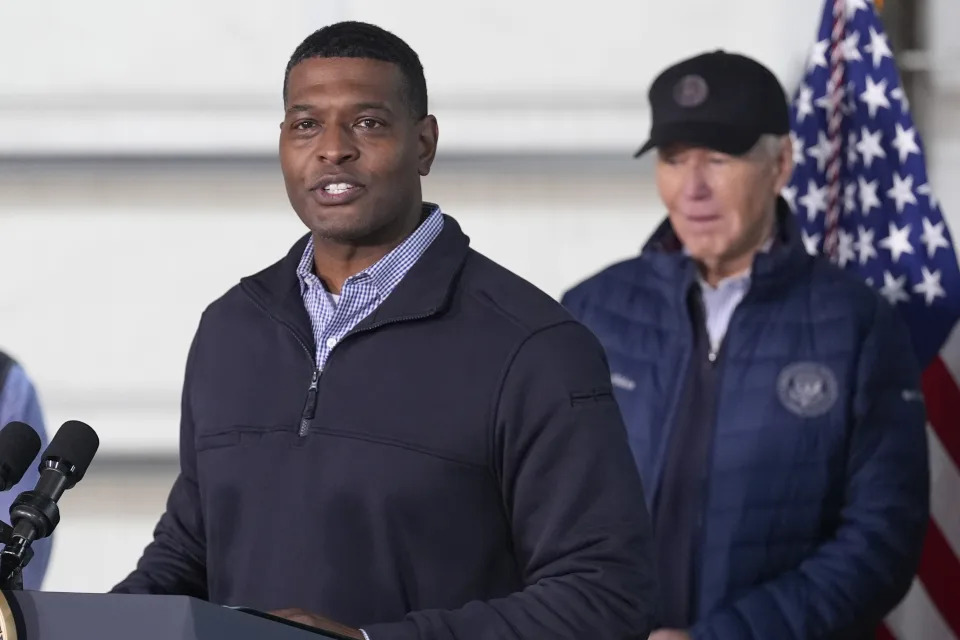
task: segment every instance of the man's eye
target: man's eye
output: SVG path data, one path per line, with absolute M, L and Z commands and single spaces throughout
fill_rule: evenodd
M 360 128 L 367 129 L 375 129 L 380 128 L 384 125 L 381 122 L 372 118 L 364 118 L 359 120 L 357 124 Z
M 316 122 L 309 120 L 302 120 L 294 123 L 293 125 L 293 129 L 298 130 L 305 130 L 310 129 L 316 126 Z

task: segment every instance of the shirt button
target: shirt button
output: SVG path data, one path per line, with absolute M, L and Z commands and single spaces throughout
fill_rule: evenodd
M 337 340 L 332 337 L 327 339 L 326 344 L 326 345 L 328 349 L 332 349 L 337 344 Z

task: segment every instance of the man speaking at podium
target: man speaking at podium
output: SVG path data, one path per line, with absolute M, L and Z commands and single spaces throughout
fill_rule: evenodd
M 115 588 L 116 592 L 180 594 L 268 611 L 349 637 L 376 640 L 646 638 L 651 629 L 653 589 L 648 516 L 602 350 L 596 340 L 550 297 L 473 250 L 455 220 L 421 198 L 421 177 L 428 174 L 437 149 L 438 123 L 427 111 L 426 86 L 419 58 L 401 39 L 370 24 L 342 23 L 316 31 L 296 49 L 287 67 L 280 139 L 281 168 L 292 207 L 310 231 L 277 264 L 243 280 L 205 310 L 188 356 L 182 403 L 181 470 L 151 542 L 134 572 Z

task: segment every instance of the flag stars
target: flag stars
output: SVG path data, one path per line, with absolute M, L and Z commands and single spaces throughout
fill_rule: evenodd
M 808 69 L 819 67 L 827 69 L 828 65 L 826 57 L 826 53 L 829 47 L 829 39 L 825 39 L 817 42 L 812 47 L 808 63 Z
M 880 247 L 890 251 L 893 263 L 898 263 L 900 258 L 904 254 L 914 254 L 914 249 L 909 239 L 911 225 L 907 224 L 902 228 L 898 228 L 895 224 L 891 222 L 888 228 L 890 234 L 878 243 Z
M 866 127 L 861 127 L 861 139 L 856 145 L 856 150 L 862 155 L 864 166 L 870 168 L 874 159 L 887 157 L 881 143 L 882 131 L 879 129 L 871 133 Z
M 887 196 L 895 201 L 896 210 L 898 214 L 902 214 L 906 204 L 917 205 L 917 200 L 913 190 L 913 176 L 908 174 L 905 178 L 898 173 L 893 174 L 893 187 L 886 192 Z
M 828 87 L 828 91 L 814 102 L 814 105 L 829 114 L 832 109 L 832 104 L 831 93 Z
M 851 131 L 848 136 L 847 153 L 847 159 L 848 165 L 853 166 L 858 161 L 858 140 L 856 131 Z
M 841 0 L 846 12 L 846 29 L 839 41 L 831 41 L 830 35 L 814 43 L 805 62 L 807 74 L 796 93 L 791 110 L 793 129 L 790 133 L 793 165 L 800 168 L 780 194 L 801 222 L 801 239 L 808 254 L 822 254 L 825 241 L 830 240 L 832 257 L 841 268 L 855 269 L 892 304 L 934 307 L 948 297 L 946 289 L 952 286 L 954 274 L 952 243 L 927 175 L 919 133 L 911 119 L 909 99 L 897 76 L 890 41 L 874 12 L 873 0 Z M 848 223 L 858 211 L 864 216 L 859 225 L 826 230 L 825 218 L 829 203 L 841 205 L 840 213 Z M 843 86 L 835 86 L 830 64 L 839 59 L 848 62 Z M 841 132 L 830 138 L 825 127 L 832 117 L 841 117 Z M 826 175 L 835 160 L 842 164 L 841 173 Z M 829 31 L 831 15 L 827 15 L 821 32 Z
M 921 195 L 928 197 L 929 206 L 932 208 L 938 208 L 938 202 L 928 182 L 916 188 L 916 192 Z
M 858 226 L 858 233 L 857 248 L 859 259 L 859 264 L 864 265 L 872 258 L 878 257 L 874 244 L 874 239 L 875 231 L 872 229 L 868 229 L 862 226 Z
M 918 294 L 923 294 L 926 306 L 931 306 L 938 297 L 946 297 L 946 294 L 941 284 L 941 274 L 940 270 L 930 271 L 926 266 L 922 266 L 921 271 L 922 281 L 913 287 L 913 291 Z
M 801 230 L 801 238 L 806 252 L 810 255 L 817 255 L 819 252 L 819 246 L 821 234 L 816 233 L 812 234 L 808 234 L 805 230 Z
M 922 219 L 923 231 L 920 238 L 921 242 L 926 246 L 928 257 L 932 258 L 935 254 L 938 248 L 942 248 L 949 249 L 950 244 L 945 235 L 945 225 L 943 221 L 934 224 L 926 218 Z
M 868 216 L 872 208 L 881 208 L 881 203 L 877 194 L 877 190 L 879 185 L 878 180 L 868 181 L 862 176 L 858 176 L 859 193 L 861 205 L 861 211 L 864 216 Z
M 855 260 L 856 256 L 854 244 L 854 238 L 853 234 L 847 232 L 842 229 L 838 229 L 838 242 L 837 253 L 838 263 L 841 267 L 845 267 L 847 263 Z
M 877 84 L 870 75 L 866 75 L 866 88 L 864 92 L 860 94 L 860 99 L 867 105 L 870 118 L 874 119 L 879 108 L 889 108 L 891 106 L 886 94 L 887 80 L 883 79 Z
M 823 131 L 818 131 L 818 143 L 807 150 L 807 155 L 816 159 L 818 171 L 822 173 L 825 169 L 827 161 L 829 160 L 833 150 L 833 146 L 831 142 L 827 137 Z
M 805 148 L 803 139 L 794 132 L 792 130 L 789 134 L 791 142 L 793 161 L 795 165 L 801 165 L 805 163 Z
M 899 101 L 901 106 L 901 111 L 905 114 L 909 112 L 909 101 L 902 87 L 898 86 L 890 92 L 889 96 Z
M 856 183 L 851 181 L 846 184 L 844 188 L 844 209 L 845 213 L 849 214 L 853 213 L 856 209 L 857 185 Z
M 796 204 L 797 186 L 785 186 L 781 191 L 780 195 L 784 198 L 793 213 L 796 213 Z
M 842 43 L 843 56 L 846 61 L 858 61 L 863 60 L 859 50 L 859 46 L 860 32 L 854 31 L 845 38 Z
M 910 298 L 909 294 L 905 291 L 906 283 L 906 276 L 902 275 L 896 278 L 888 271 L 883 271 L 884 285 L 879 289 L 879 293 L 885 297 L 891 305 L 895 306 L 900 302 L 908 302 Z
M 813 96 L 813 90 L 805 84 L 802 84 L 798 93 L 797 106 L 797 111 L 796 116 L 798 123 L 803 123 L 806 116 L 813 115 L 814 112 L 812 100 Z
M 862 10 L 868 10 L 867 3 L 866 5 L 867 0 L 846 0 L 846 16 L 848 20 L 854 17 L 857 11 Z
M 892 57 L 892 53 L 888 43 L 887 36 L 876 31 L 873 26 L 870 26 L 870 42 L 864 48 L 866 52 L 872 55 L 873 68 L 878 68 L 885 57 Z
M 809 180 L 807 192 L 803 196 L 799 198 L 799 204 L 806 209 L 808 221 L 813 222 L 820 211 L 826 212 L 827 186 L 818 187 L 814 180 Z
M 913 126 L 905 130 L 900 123 L 896 123 L 895 128 L 895 137 L 892 144 L 898 151 L 900 164 L 904 164 L 911 153 L 919 155 L 920 149 L 916 141 L 916 130 Z

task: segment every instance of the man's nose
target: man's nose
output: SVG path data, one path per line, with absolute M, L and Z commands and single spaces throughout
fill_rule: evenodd
M 699 161 L 692 161 L 685 172 L 683 183 L 683 194 L 686 198 L 695 199 L 701 199 L 709 196 L 711 192 L 704 163 Z
M 357 147 L 350 132 L 339 126 L 329 126 L 324 129 L 317 143 L 317 155 L 319 160 L 338 165 L 355 158 L 357 154 Z

